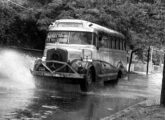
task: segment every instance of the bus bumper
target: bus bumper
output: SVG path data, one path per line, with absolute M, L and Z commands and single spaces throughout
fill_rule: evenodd
M 35 76 L 46 77 L 60 78 L 63 79 L 61 78 L 66 79 L 68 78 L 69 79 L 84 79 L 85 74 L 84 76 L 84 74 L 70 73 L 62 73 L 60 72 L 52 73 L 44 71 L 36 71 L 30 70 L 33 75 Z

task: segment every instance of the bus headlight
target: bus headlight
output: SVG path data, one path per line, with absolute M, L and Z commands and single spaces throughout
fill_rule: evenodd
M 77 61 L 76 63 L 77 67 L 82 67 L 82 61 Z
M 87 49 L 83 49 L 82 51 L 83 55 L 82 53 L 83 57 L 83 60 L 86 61 L 91 61 L 92 59 L 92 51 Z
M 46 61 L 46 57 L 42 57 L 41 59 L 42 61 Z
M 37 70 L 40 65 L 41 65 L 42 61 L 40 58 L 37 58 L 34 63 L 34 65 L 33 69 L 36 70 Z
M 42 59 L 41 58 L 37 58 L 35 61 L 35 64 L 41 64 L 42 63 Z
M 72 68 L 73 68 L 78 72 L 80 72 L 81 69 L 83 69 L 83 62 L 79 60 L 78 60 L 76 61 L 75 61 L 71 64 Z

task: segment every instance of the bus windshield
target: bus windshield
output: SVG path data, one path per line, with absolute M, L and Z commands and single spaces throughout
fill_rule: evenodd
M 92 33 L 88 32 L 61 32 L 63 31 L 57 32 L 58 31 L 54 32 L 49 32 L 47 36 L 46 43 L 54 43 L 69 44 L 81 44 L 85 45 L 92 44 Z

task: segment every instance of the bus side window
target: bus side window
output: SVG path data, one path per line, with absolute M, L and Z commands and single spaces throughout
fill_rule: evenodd
M 110 41 L 108 37 L 104 37 L 104 44 L 105 48 L 109 48 L 109 45 Z
M 98 50 L 101 46 L 100 43 L 102 38 L 99 34 L 98 38 L 97 45 Z
M 116 49 L 120 49 L 120 45 L 119 47 L 120 43 L 119 39 L 116 38 L 116 43 L 115 41 L 116 45 L 115 49 L 116 47 Z
M 120 39 L 120 50 L 124 50 L 123 47 L 123 41 L 124 40 Z
M 112 42 L 111 44 L 112 41 L 110 37 L 109 36 L 107 43 L 108 46 L 106 47 L 110 49 L 112 48 Z
M 96 34 L 92 34 L 94 35 L 93 40 L 93 45 L 97 46 L 97 44 L 98 38 Z
M 107 37 L 103 36 L 100 41 L 100 47 L 105 48 L 107 48 Z
M 108 48 L 111 49 L 112 49 L 112 45 L 113 37 L 111 36 L 107 37 L 109 38 L 109 44 Z
M 115 40 L 112 36 L 112 49 L 115 49 Z
M 102 41 L 102 36 L 103 35 L 99 34 L 97 42 L 97 49 L 101 48 L 102 47 L 102 43 L 101 45 Z
M 126 47 L 125 40 L 123 40 L 123 50 L 126 50 Z

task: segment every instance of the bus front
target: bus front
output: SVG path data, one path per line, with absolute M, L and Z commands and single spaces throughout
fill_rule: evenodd
M 34 67 L 32 71 L 33 75 L 40 77 L 47 77 L 71 79 L 85 79 L 86 77 L 86 73 L 87 73 L 92 61 L 93 53 L 96 49 L 97 48 L 93 45 L 94 39 L 94 32 L 91 30 L 83 28 L 81 24 L 77 24 L 71 23 L 69 27 L 68 24 L 64 23 L 59 25 L 55 24 L 54 26 L 50 26 L 49 33 L 48 31 L 45 47 L 44 54 L 42 58 L 35 61 L 35 63 Z M 85 89 L 84 87 L 81 89 Z

